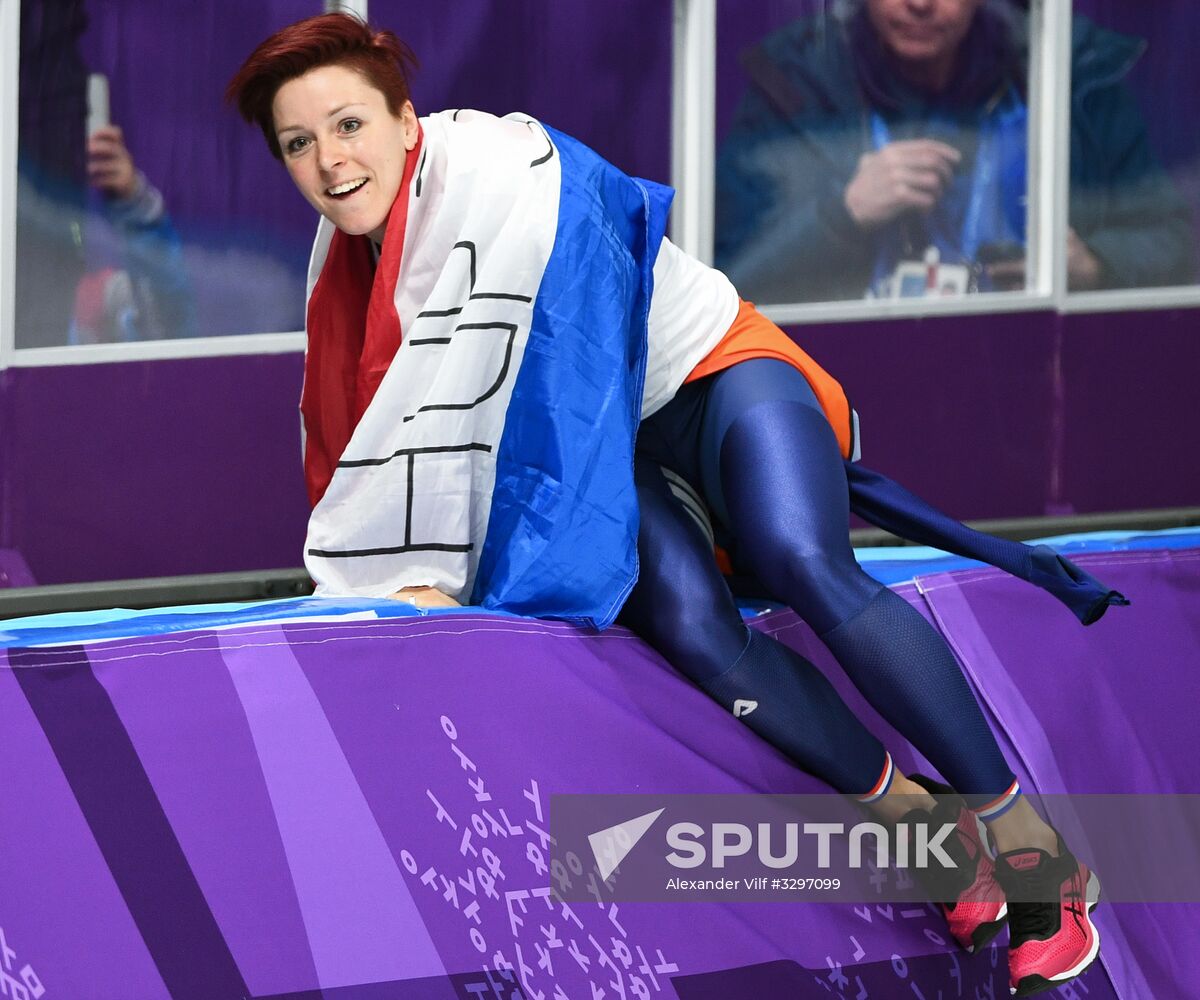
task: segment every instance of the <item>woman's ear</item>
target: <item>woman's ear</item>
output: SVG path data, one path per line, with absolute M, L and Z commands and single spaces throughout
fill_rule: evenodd
M 419 124 L 414 107 L 411 101 L 406 101 L 401 109 L 401 118 L 404 124 L 404 143 L 407 151 L 414 149 L 417 143 L 419 134 Z

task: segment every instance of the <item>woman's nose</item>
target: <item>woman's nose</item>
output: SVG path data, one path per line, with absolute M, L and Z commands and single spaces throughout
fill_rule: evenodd
M 326 142 L 318 145 L 318 162 L 322 171 L 329 172 L 335 170 L 344 161 L 344 156 L 336 143 Z

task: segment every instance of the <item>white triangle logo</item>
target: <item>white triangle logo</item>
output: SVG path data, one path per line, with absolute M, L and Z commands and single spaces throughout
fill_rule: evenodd
M 758 701 L 742 700 L 735 700 L 733 707 L 733 713 L 736 718 L 740 718 L 753 712 L 758 706 Z
M 601 879 L 606 881 L 665 809 L 654 811 L 589 835 L 588 839 L 596 860 Z

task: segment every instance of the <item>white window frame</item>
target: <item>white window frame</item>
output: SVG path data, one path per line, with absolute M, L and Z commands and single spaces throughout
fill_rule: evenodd
M 1029 287 L 1019 292 L 978 294 L 944 299 L 861 300 L 815 303 L 763 303 L 758 307 L 777 323 L 798 324 L 1053 310 L 1060 313 L 1164 309 L 1200 306 L 1200 285 L 1078 293 L 1067 291 L 1066 248 L 1068 221 L 1070 135 L 1070 68 L 1072 5 L 1058 0 L 1031 0 L 1030 13 L 1032 46 L 1029 85 L 1029 200 L 1028 243 Z M 716 0 L 675 0 L 675 41 L 673 182 L 678 192 L 672 237 L 684 249 L 710 264 L 713 256 L 715 144 Z
M 673 0 L 673 45 L 671 174 L 676 193 L 670 220 L 672 241 L 702 261 L 712 263 L 714 241 L 715 137 L 716 0 Z
M 367 20 L 367 8 L 368 0 L 323 0 L 323 9 L 325 13 L 341 11 L 357 15 L 363 20 Z
M 15 274 L 17 150 L 19 67 L 19 0 L 0 0 L 0 370 L 6 367 L 14 353 L 15 317 Z

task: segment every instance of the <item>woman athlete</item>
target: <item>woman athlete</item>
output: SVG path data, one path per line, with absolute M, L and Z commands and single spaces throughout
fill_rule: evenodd
M 847 463 L 853 444 L 852 415 L 841 389 L 777 328 L 740 299 L 726 278 L 661 239 L 653 260 L 648 357 L 634 472 L 640 521 L 636 543 L 640 572 L 619 616 L 683 674 L 805 770 L 864 803 L 886 822 L 901 821 L 914 809 L 958 827 L 952 851 L 964 874 L 942 905 L 956 940 L 972 951 L 1009 923 L 1011 987 L 1019 996 L 1051 988 L 1082 972 L 1097 954 L 1099 937 L 1088 915 L 1098 898 L 1098 881 L 1026 801 L 949 647 L 917 611 L 858 567 L 847 539 L 851 492 L 869 517 L 873 505 L 907 508 L 919 530 L 953 548 L 1025 561 L 1034 576 L 1047 553 L 984 538 L 930 510 L 913 496 Z M 399 241 L 408 255 L 458 208 L 466 220 L 476 202 L 448 203 L 435 217 L 420 199 L 441 182 L 450 193 L 465 164 L 484 183 L 502 183 L 508 147 L 524 142 L 550 144 L 529 166 L 568 152 L 569 141 L 528 119 L 512 123 L 469 112 L 417 118 L 406 86 L 411 54 L 394 36 L 339 13 L 295 23 L 262 43 L 232 80 L 227 94 L 247 120 L 258 125 L 303 196 L 325 218 L 310 276 L 309 335 L 304 404 L 309 482 L 314 502 L 337 480 L 340 458 L 358 420 L 370 419 L 376 387 L 403 380 L 394 312 L 410 309 L 417 319 L 462 312 L 464 305 L 430 302 L 410 261 L 401 264 Z M 932 762 L 953 788 L 899 772 L 883 744 L 862 725 L 815 666 L 787 647 L 745 625 L 714 559 L 711 543 L 669 487 L 664 468 L 698 488 L 728 539 L 733 558 L 808 622 L 871 705 Z M 442 588 L 411 584 L 394 578 L 395 596 L 426 607 L 459 603 Z M 441 258 L 470 250 L 470 283 L 463 300 L 489 296 L 476 290 L 476 247 L 465 224 Z M 315 511 L 325 522 L 385 515 L 370 503 L 325 514 Z M 390 348 L 377 350 L 370 329 L 390 324 L 396 334 Z M 986 824 L 998 854 L 994 862 L 981 844 L 976 817 Z M 489 293 L 528 310 L 528 295 Z M 380 317 L 376 286 L 389 281 L 384 308 Z M 446 259 L 431 259 L 423 270 L 446 268 Z M 873 520 L 887 524 L 891 515 L 875 508 Z M 332 329 L 318 350 L 314 333 Z M 438 180 L 442 160 L 456 167 Z M 391 414 L 389 425 L 414 419 Z

